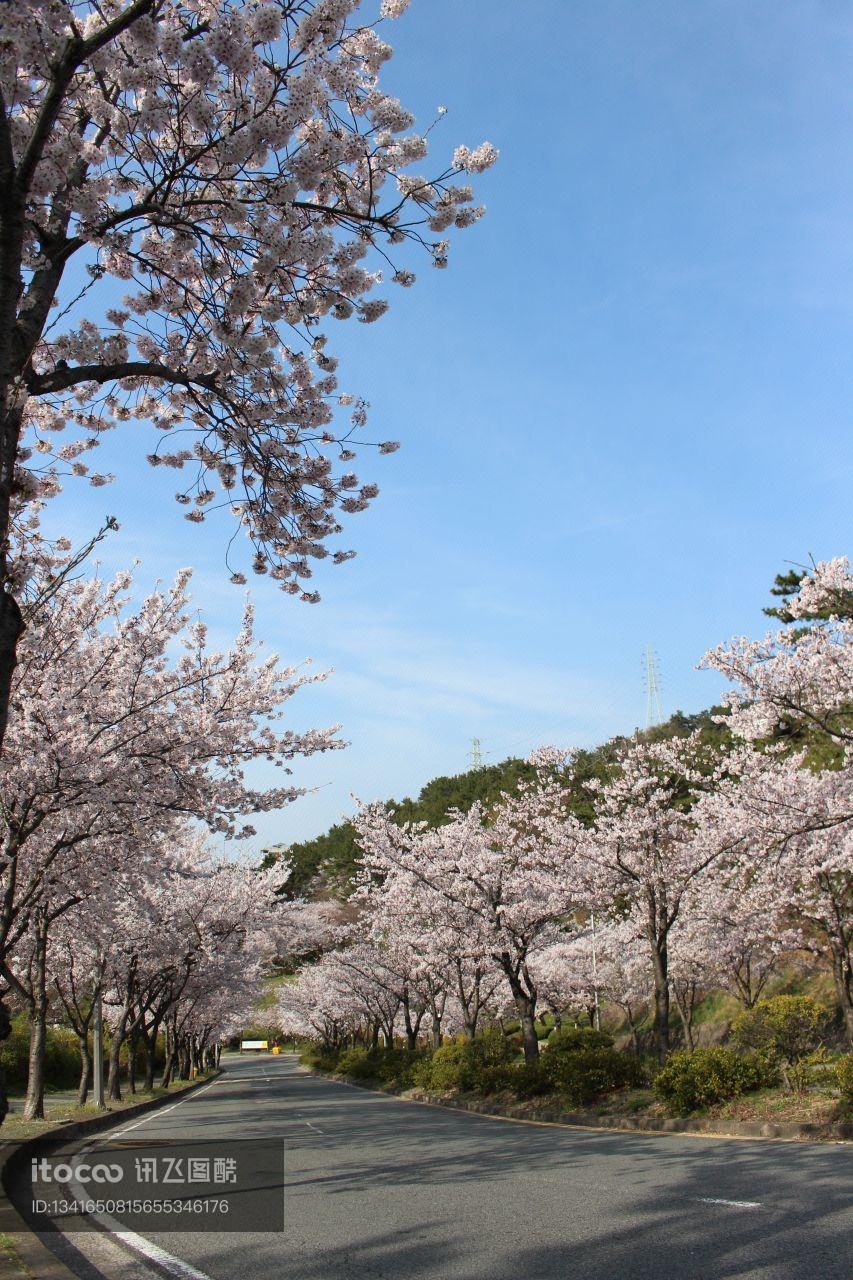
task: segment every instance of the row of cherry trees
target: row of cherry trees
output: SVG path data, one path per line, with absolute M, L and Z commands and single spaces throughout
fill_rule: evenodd
M 103 581 L 65 575 L 69 560 L 34 538 L 33 594 L 16 673 L 0 783 L 0 978 L 30 1015 L 31 1039 L 27 1116 L 42 1115 L 47 1021 L 64 1016 L 77 1034 L 81 1049 L 81 1100 L 85 1099 L 91 1068 L 88 1040 L 97 997 L 105 998 L 111 1033 L 109 1091 L 119 1097 L 119 1056 L 125 1041 L 144 1046 L 150 1085 L 158 1033 L 168 1037 L 166 1081 L 209 1043 L 240 1024 L 259 992 L 259 967 L 269 955 L 275 881 L 241 862 L 212 855 L 208 834 L 237 838 L 252 834 L 251 814 L 284 806 L 301 793 L 287 777 L 292 760 L 341 746 L 332 729 L 297 734 L 279 724 L 289 699 L 305 684 L 321 677 L 282 666 L 275 656 L 265 656 L 247 606 L 239 635 L 226 651 L 210 646 L 204 624 L 190 610 L 188 571 L 135 606 L 130 574 Z M 282 784 L 261 789 L 248 780 L 254 765 L 267 760 L 282 768 Z
M 671 1001 L 678 1009 L 687 1045 L 693 1045 L 693 1009 L 699 991 L 722 987 L 748 1006 L 757 1001 L 781 956 L 807 950 L 832 972 L 848 1038 L 853 1045 L 853 858 L 853 758 L 850 746 L 853 729 L 853 577 L 846 559 L 816 566 L 791 604 L 794 624 L 756 642 L 738 638 L 708 654 L 703 662 L 735 682 L 724 720 L 732 734 L 727 748 L 711 747 L 701 733 L 662 742 L 636 740 L 627 746 L 607 781 L 577 782 L 571 757 L 550 750 L 538 753 L 539 778 L 486 813 L 477 806 L 440 827 L 400 826 L 383 806 L 364 806 L 356 820 L 362 849 L 358 920 L 282 995 L 281 1012 L 287 1029 L 335 1043 L 354 1034 L 375 1043 L 404 1033 L 410 1046 L 428 1029 L 437 1044 L 444 1029 L 474 1034 L 484 1018 L 518 1018 L 527 1059 L 538 1056 L 535 1016 L 547 1009 L 558 1018 L 586 1009 L 594 1019 L 603 1002 L 619 1006 L 635 1035 L 641 1012 L 651 1007 L 658 1054 L 669 1050 Z M 576 817 L 579 786 L 590 795 L 592 819 Z M 815 764 L 815 746 L 830 758 L 825 768 Z
M 339 386 L 326 328 L 331 321 L 375 322 L 387 309 L 384 285 L 410 287 L 418 261 L 445 268 L 451 233 L 480 219 L 469 177 L 490 167 L 498 152 L 488 143 L 450 148 L 445 160 L 427 164 L 428 134 L 379 80 L 392 51 L 383 33 L 408 8 L 407 0 L 20 0 L 0 4 L 0 925 L 0 1042 L 9 1034 L 8 992 L 29 1009 L 33 1028 L 28 1115 L 40 1114 L 46 1021 L 61 1007 L 80 1038 L 86 1088 L 89 1019 L 99 991 L 112 1011 L 111 1092 L 118 1091 L 118 1055 L 124 1037 L 147 1047 L 150 1078 L 158 1030 L 168 1035 L 169 1072 L 237 1018 L 252 988 L 270 887 L 244 868 L 215 860 L 197 834 L 247 835 L 252 812 L 281 807 L 298 793 L 290 784 L 261 791 L 248 780 L 258 760 L 279 764 L 338 745 L 330 731 L 297 735 L 276 728 L 282 706 L 307 678 L 260 655 L 249 609 L 233 647 L 218 654 L 188 613 L 188 574 L 135 605 L 127 576 L 110 582 L 74 580 L 82 556 L 46 550 L 36 534 L 39 509 L 72 476 L 101 487 L 113 478 L 89 462 L 109 429 L 150 431 L 148 462 L 180 482 L 175 497 L 194 526 L 223 506 L 252 542 L 252 569 L 308 603 L 320 598 L 312 583 L 314 561 L 346 562 L 355 552 L 335 544 L 346 519 L 367 507 L 379 490 L 353 470 L 368 412 L 364 400 Z M 238 586 L 246 581 L 241 561 L 228 569 Z M 381 454 L 398 445 L 371 442 Z

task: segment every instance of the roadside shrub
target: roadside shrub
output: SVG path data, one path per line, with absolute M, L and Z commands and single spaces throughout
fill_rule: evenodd
M 437 1048 L 431 1056 L 419 1063 L 415 1069 L 415 1083 L 424 1088 L 443 1091 L 468 1088 L 467 1082 L 470 1074 L 470 1062 L 466 1043 L 454 1042 Z
M 760 1001 L 751 1009 L 742 1011 L 736 1018 L 732 1026 L 732 1038 L 735 1044 L 744 1049 L 765 1050 L 790 1063 L 795 1063 L 817 1048 L 827 1028 L 829 1017 L 827 1010 L 812 997 L 800 995 L 780 995 Z
M 481 1092 L 493 1092 L 505 1087 L 516 1058 L 516 1049 L 512 1042 L 497 1028 L 487 1028 L 481 1035 L 473 1040 L 464 1042 L 463 1047 L 466 1051 L 469 1065 L 469 1081 L 466 1087 Z
M 489 1094 L 510 1087 L 513 1077 L 514 1050 L 512 1045 L 499 1030 L 490 1028 L 473 1040 L 460 1040 L 441 1046 L 417 1065 L 414 1072 L 414 1082 L 424 1088 L 440 1091 L 457 1090 Z
M 743 1011 L 735 1020 L 732 1027 L 732 1040 L 743 1049 L 754 1049 L 773 1056 L 782 1064 L 782 1073 L 788 1088 L 801 1092 L 805 1087 L 809 1074 L 803 1061 L 817 1048 L 828 1028 L 830 1016 L 827 1010 L 812 997 L 799 995 L 779 995 L 759 1002 L 751 1009 Z
M 374 1078 L 374 1069 L 371 1057 L 365 1048 L 353 1047 L 341 1052 L 333 1069 L 336 1074 L 349 1076 L 357 1080 L 368 1080 Z
M 415 1076 L 418 1065 L 429 1057 L 430 1051 L 425 1049 L 411 1050 L 403 1048 L 396 1048 L 377 1051 L 368 1055 L 373 1072 L 372 1080 L 400 1088 L 410 1088 L 415 1082 Z
M 653 1085 L 656 1096 L 677 1113 L 690 1112 L 777 1083 L 778 1071 L 773 1061 L 763 1054 L 753 1050 L 740 1054 L 728 1047 L 713 1046 L 692 1051 L 681 1050 L 672 1054 L 654 1080 Z
M 542 1058 L 537 1062 L 525 1062 L 517 1064 L 511 1074 L 511 1078 L 507 1087 L 511 1088 L 518 1098 L 524 1100 L 553 1092 L 553 1085 L 544 1068 Z
M 853 1107 L 853 1052 L 849 1052 L 840 1058 L 836 1066 L 836 1072 L 837 1082 L 841 1092 L 842 1100 L 848 1107 Z
M 382 1084 L 403 1088 L 410 1087 L 415 1081 L 415 1069 L 428 1055 L 426 1050 L 386 1049 L 370 1051 L 362 1047 L 353 1047 L 341 1052 L 333 1069 L 336 1074 L 345 1075 L 360 1082 Z
M 333 1072 L 337 1065 L 339 1057 L 338 1051 L 315 1045 L 305 1050 L 300 1056 L 300 1062 L 307 1067 L 322 1071 Z
M 17 1015 L 11 1019 L 11 1032 L 8 1038 L 0 1044 L 0 1065 L 4 1070 L 8 1085 L 17 1090 L 26 1088 L 29 1036 L 28 1022 L 24 1015 Z
M 587 1048 L 576 1047 L 555 1053 L 550 1049 L 540 1060 L 541 1070 L 550 1090 L 561 1094 L 570 1106 L 583 1106 L 602 1094 L 624 1087 L 641 1085 L 644 1081 L 644 1072 L 636 1059 L 619 1052 L 606 1044 Z
M 614 1043 L 614 1039 L 609 1033 L 590 1027 L 582 1028 L 568 1028 L 553 1033 L 549 1039 L 545 1051 L 549 1056 L 556 1053 L 569 1053 L 604 1048 L 611 1048 Z

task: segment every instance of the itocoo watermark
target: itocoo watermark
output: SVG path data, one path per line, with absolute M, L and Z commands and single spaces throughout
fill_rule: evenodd
M 31 1175 L 33 1182 L 67 1184 L 73 1181 L 82 1184 L 114 1184 L 122 1181 L 125 1172 L 120 1164 L 95 1163 L 55 1164 L 45 1157 L 31 1159 Z

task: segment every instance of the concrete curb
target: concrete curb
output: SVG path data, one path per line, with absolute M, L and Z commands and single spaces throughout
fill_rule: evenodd
M 409 1094 L 411 1100 L 502 1118 L 610 1131 L 705 1135 L 793 1141 L 842 1142 L 853 1140 L 853 1123 L 840 1122 L 829 1125 L 802 1123 L 739 1122 L 706 1118 L 665 1118 L 598 1115 L 593 1112 L 564 1112 L 548 1109 L 529 1111 L 523 1108 L 458 1099 L 453 1099 L 427 1093 Z
M 116 1111 L 107 1111 L 90 1119 L 55 1126 L 31 1138 L 3 1141 L 0 1127 L 0 1185 L 3 1195 L 0 1205 L 0 1230 L 10 1235 L 23 1265 L 39 1280 L 73 1280 L 73 1274 L 46 1246 L 38 1234 L 31 1214 L 23 1210 L 13 1202 L 10 1186 L 16 1174 L 35 1153 L 118 1126 L 140 1115 L 189 1096 L 224 1073 L 219 1069 L 184 1089 Z
M 740 1122 L 705 1118 L 662 1118 L 600 1115 L 594 1112 L 567 1112 L 546 1108 L 533 1110 L 487 1102 L 454 1098 L 422 1091 L 409 1090 L 402 1092 L 372 1086 L 345 1076 L 340 1076 L 307 1068 L 312 1074 L 408 1102 L 457 1110 L 520 1122 L 607 1131 L 706 1136 L 721 1136 L 759 1140 L 830 1142 L 835 1143 L 853 1141 L 853 1122 L 838 1122 L 828 1125 L 801 1123 Z

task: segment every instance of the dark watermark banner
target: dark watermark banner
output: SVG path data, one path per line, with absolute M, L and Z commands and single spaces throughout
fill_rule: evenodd
M 280 1232 L 284 1226 L 284 1145 L 281 1139 L 229 1140 L 80 1142 L 67 1144 L 19 1163 L 19 1206 L 26 1180 L 30 1182 L 29 1215 L 40 1230 L 123 1229 L 140 1233 L 186 1231 Z

